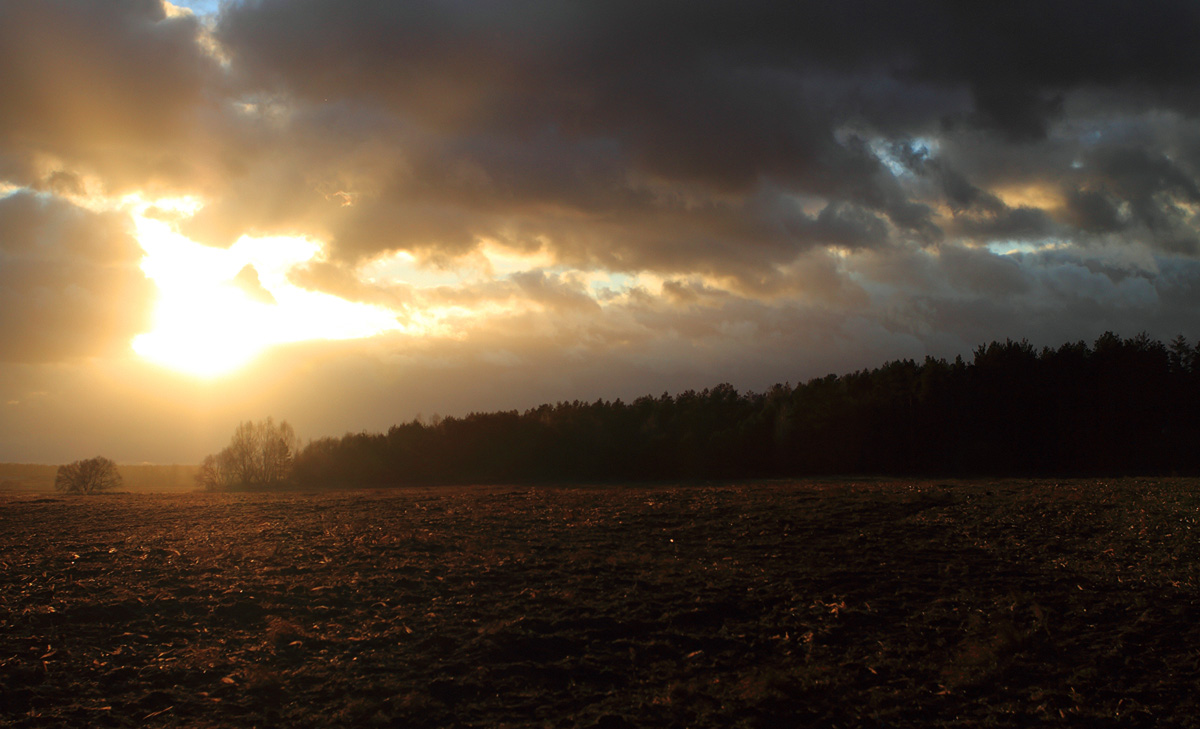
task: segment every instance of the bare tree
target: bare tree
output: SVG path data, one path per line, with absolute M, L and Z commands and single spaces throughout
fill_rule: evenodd
M 294 456 L 298 449 L 298 441 L 292 428 L 285 420 L 277 423 L 270 417 L 258 422 L 246 421 L 239 424 L 231 438 L 230 444 L 218 454 L 206 457 L 197 476 L 197 484 L 209 490 L 219 490 L 235 486 L 258 488 L 270 488 L 285 482 L 289 477 Z
M 94 458 L 83 460 L 60 466 L 56 474 L 55 489 L 61 492 L 89 494 L 120 487 L 123 483 L 114 461 L 98 455 Z
M 235 482 L 227 448 L 219 454 L 206 456 L 195 475 L 195 481 L 198 486 L 208 491 L 219 491 L 228 489 Z

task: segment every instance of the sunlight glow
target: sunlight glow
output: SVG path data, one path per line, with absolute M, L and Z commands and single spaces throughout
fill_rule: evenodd
M 420 288 L 431 288 L 439 286 L 453 286 L 462 283 L 464 276 L 458 272 L 440 269 L 430 264 L 421 263 L 411 252 L 403 250 L 382 256 L 360 268 L 360 274 L 365 281 L 385 285 L 403 283 Z
M 425 307 L 409 314 L 407 323 L 401 328 L 402 332 L 410 336 L 435 337 L 453 340 L 466 340 L 471 325 L 487 320 L 493 321 L 509 318 L 541 309 L 536 303 L 525 300 L 515 301 L 487 301 L 473 302 L 471 306 L 434 304 Z
M 364 280 L 389 285 L 402 282 L 420 288 L 432 288 L 440 286 L 456 286 L 466 283 L 488 281 L 518 273 L 535 270 L 563 270 L 556 266 L 553 254 L 545 246 L 533 251 L 524 251 L 509 247 L 490 239 L 484 239 L 476 248 L 448 262 L 426 260 L 407 250 L 391 252 L 372 261 L 361 269 Z
M 479 267 L 488 274 L 495 276 L 505 276 L 513 273 L 539 269 L 549 269 L 555 266 L 555 258 L 545 244 L 533 251 L 523 251 L 511 248 L 492 240 L 483 240 L 476 254 L 482 259 Z
M 189 213 L 199 208 L 192 200 L 145 203 L 133 213 L 136 235 L 146 254 L 140 267 L 159 289 L 159 299 L 154 315 L 154 329 L 133 338 L 132 349 L 145 358 L 184 373 L 209 377 L 227 373 L 245 364 L 271 345 L 317 339 L 354 339 L 400 328 L 393 312 L 381 307 L 346 301 L 335 296 L 299 288 L 288 281 L 287 271 L 320 255 L 321 245 L 308 239 L 288 237 L 242 238 L 228 249 L 213 248 L 195 242 L 176 232 L 168 222 L 147 216 L 151 207 Z M 253 266 L 263 291 L 258 296 L 235 278 L 248 265 Z
M 999 187 L 989 190 L 995 195 L 1007 206 L 1011 208 L 1038 208 L 1044 210 L 1055 210 L 1063 207 L 1065 203 L 1060 191 L 1051 186 L 1042 184 L 1025 184 Z
M 535 249 L 514 248 L 492 239 L 482 240 L 473 250 L 456 258 L 437 260 L 407 251 L 392 252 L 358 268 L 352 275 L 380 289 L 406 292 L 394 307 L 355 302 L 293 285 L 288 274 L 307 263 L 323 261 L 324 249 L 321 242 L 299 236 L 243 237 L 227 249 L 205 246 L 181 234 L 178 225 L 203 207 L 203 201 L 188 197 L 152 201 L 134 194 L 121 200 L 119 206 L 131 213 L 137 239 L 145 253 L 140 267 L 160 290 L 151 330 L 134 337 L 132 347 L 141 357 L 176 371 L 200 377 L 214 377 L 235 371 L 272 346 L 312 340 L 363 339 L 387 332 L 413 338 L 465 339 L 473 332 L 513 326 L 528 334 L 566 311 L 552 292 L 563 286 L 603 307 L 618 306 L 637 295 L 661 294 L 664 280 L 647 272 L 584 271 L 559 263 L 547 240 Z M 535 284 L 546 280 L 549 294 Z

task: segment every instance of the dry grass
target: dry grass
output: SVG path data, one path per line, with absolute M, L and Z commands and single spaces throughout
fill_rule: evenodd
M 97 498 L 2 496 L 0 515 L 0 723 L 12 726 L 580 726 L 743 727 L 793 725 L 889 726 L 1192 725 L 1197 714 L 1200 628 L 1194 619 L 1200 573 L 1199 498 L 1194 481 L 926 483 L 864 480 L 704 487 L 486 488 L 293 495 L 120 495 Z

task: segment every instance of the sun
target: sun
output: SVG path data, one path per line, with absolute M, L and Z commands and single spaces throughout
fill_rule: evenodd
M 347 301 L 328 294 L 301 289 L 287 280 L 288 271 L 319 256 L 323 246 L 307 238 L 283 236 L 263 238 L 243 237 L 228 249 L 215 248 L 192 241 L 158 216 L 147 215 L 152 206 L 147 203 L 133 212 L 136 237 L 145 253 L 140 268 L 158 287 L 159 298 L 153 316 L 153 329 L 134 337 L 131 348 L 143 358 L 182 373 L 210 379 L 236 371 L 270 347 L 285 343 L 319 339 L 349 339 L 366 337 L 399 328 L 395 312 L 379 306 Z M 195 213 L 195 205 L 182 210 L 183 214 Z M 160 202 L 153 206 L 160 210 L 165 206 Z

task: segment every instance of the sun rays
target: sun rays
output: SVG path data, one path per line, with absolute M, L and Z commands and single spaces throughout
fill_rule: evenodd
M 394 312 L 379 306 L 347 301 L 331 295 L 303 289 L 288 281 L 288 271 L 319 256 L 322 246 L 306 238 L 280 236 L 260 238 L 244 236 L 228 249 L 209 247 L 188 239 L 151 211 L 159 206 L 143 205 L 133 211 L 136 236 L 146 254 L 140 267 L 160 290 L 151 331 L 136 336 L 131 345 L 140 356 L 177 371 L 207 378 L 233 372 L 273 345 L 317 339 L 350 339 L 370 336 L 399 327 Z

